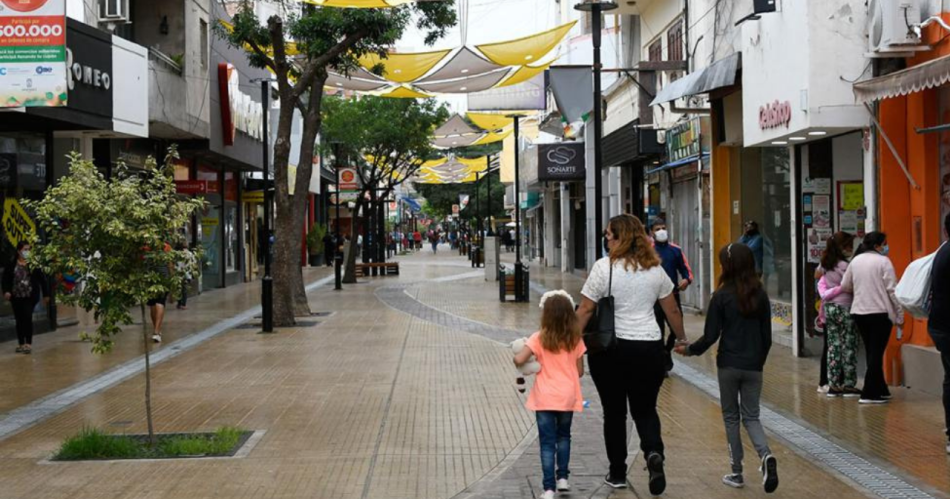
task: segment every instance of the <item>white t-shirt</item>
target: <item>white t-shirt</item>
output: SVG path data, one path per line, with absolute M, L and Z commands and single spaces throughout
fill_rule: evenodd
M 603 257 L 595 263 L 581 292 L 584 296 L 595 302 L 611 293 L 614 297 L 615 319 L 615 331 L 618 338 L 626 340 L 645 341 L 661 340 L 662 336 L 654 315 L 654 306 L 657 301 L 670 295 L 674 288 L 673 283 L 660 265 L 647 270 L 625 270 L 623 260 L 614 261 L 613 268 L 612 288 L 610 284 L 610 270 L 609 257 Z

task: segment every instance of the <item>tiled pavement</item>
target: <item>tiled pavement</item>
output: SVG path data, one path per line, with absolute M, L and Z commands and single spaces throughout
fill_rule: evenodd
M 535 304 L 498 304 L 496 288 L 483 282 L 459 256 L 442 251 L 436 258 L 424 253 L 403 258 L 402 277 L 370 278 L 336 293 L 326 286 L 311 294 L 312 308 L 336 312 L 315 326 L 292 328 L 267 336 L 237 328 L 209 338 L 159 365 L 154 373 L 156 418 L 160 431 L 206 430 L 227 423 L 268 432 L 245 460 L 176 460 L 158 463 L 80 463 L 39 465 L 64 437 L 84 424 L 96 424 L 117 432 L 142 431 L 141 375 L 93 394 L 39 424 L 0 441 L 0 498 L 53 497 L 288 497 L 531 497 L 537 494 L 540 476 L 533 418 L 512 386 L 514 373 L 505 341 L 534 329 L 539 312 Z M 721 418 L 714 399 L 676 376 L 662 390 L 660 406 L 671 474 L 667 497 L 729 497 L 763 493 L 757 487 L 737 492 L 718 483 L 727 462 Z M 876 413 L 840 409 L 844 417 L 861 423 L 831 439 L 893 470 L 901 465 L 882 461 L 927 450 L 933 401 L 912 399 L 899 426 L 885 424 L 903 401 Z M 768 404 L 827 437 L 821 416 L 829 412 L 808 381 L 808 361 L 784 360 L 780 349 L 769 363 Z M 781 461 L 782 485 L 776 497 L 866 496 L 850 482 L 826 471 L 808 454 L 773 438 L 773 448 Z M 603 497 L 609 492 L 598 485 L 605 466 L 596 393 L 586 377 L 584 391 L 593 406 L 575 419 L 573 462 L 575 492 L 564 497 Z M 42 373 L 57 383 L 48 394 L 109 368 L 86 360 L 88 346 L 48 337 L 47 347 L 60 353 L 38 351 L 29 362 L 45 362 Z M 208 295 L 187 314 L 238 313 L 255 305 L 256 293 L 251 286 L 232 297 Z M 531 277 L 540 285 L 579 290 L 580 279 L 537 269 Z M 632 453 L 630 478 L 634 488 L 613 497 L 647 496 L 642 459 Z M 0 415 L 37 398 L 24 395 L 12 402 L 3 388 Z M 948 475 L 946 455 L 929 465 L 944 477 L 916 477 L 933 485 Z M 879 449 L 881 431 L 894 431 L 898 454 Z M 0 374 L 21 374 L 7 362 L 24 359 L 0 356 Z M 708 358 L 690 364 L 700 377 L 711 368 Z M 863 448 L 848 439 L 863 431 L 868 437 Z M 117 365 L 136 356 L 134 347 L 129 354 L 109 365 Z M 747 464 L 749 482 L 757 475 L 751 462 Z M 216 322 L 208 317 L 204 329 Z

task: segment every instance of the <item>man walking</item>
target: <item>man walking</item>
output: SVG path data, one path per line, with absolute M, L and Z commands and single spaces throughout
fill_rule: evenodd
M 928 331 L 936 347 L 940 354 L 944 372 L 943 389 L 943 402 L 945 414 L 946 434 L 947 438 L 946 451 L 950 455 L 950 244 L 943 244 L 936 254 L 933 264 L 931 278 L 931 306 L 928 321 Z M 950 238 L 950 213 L 944 219 L 944 228 L 946 235 Z
M 682 312 L 680 292 L 686 290 L 693 280 L 693 275 L 687 259 L 681 247 L 670 242 L 666 224 L 662 217 L 654 220 L 651 230 L 654 242 L 654 248 L 661 261 L 661 265 L 674 285 L 674 297 L 678 307 Z M 675 344 L 675 337 L 672 333 L 672 326 L 671 332 L 666 342 L 666 368 L 667 372 L 673 369 L 673 364 L 671 352 Z M 665 335 L 665 326 L 668 322 L 662 307 L 657 303 L 654 307 L 654 313 L 662 335 Z

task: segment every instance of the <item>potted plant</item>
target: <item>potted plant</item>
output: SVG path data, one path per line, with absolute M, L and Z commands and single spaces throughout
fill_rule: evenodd
M 324 265 L 324 238 L 327 233 L 327 228 L 325 224 L 316 223 L 311 226 L 306 239 L 309 257 L 309 262 L 310 266 L 317 267 Z

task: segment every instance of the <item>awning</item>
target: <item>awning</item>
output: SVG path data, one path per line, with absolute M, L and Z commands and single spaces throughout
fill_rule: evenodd
M 940 86 L 950 81 L 950 54 L 912 67 L 882 76 L 853 84 L 853 92 L 857 103 L 868 103 L 883 99 L 907 95 Z
M 739 68 L 741 53 L 737 53 L 718 61 L 707 67 L 689 74 L 671 83 L 660 90 L 650 105 L 652 106 L 672 101 L 683 97 L 706 93 L 716 89 L 734 85 L 736 74 Z
M 699 155 L 695 155 L 665 164 L 657 168 L 652 169 L 645 172 L 645 175 L 649 175 L 655 173 L 675 168 L 699 161 L 701 157 L 704 159 L 709 157 L 709 153 L 704 152 L 701 156 Z
M 522 65 L 536 62 L 557 47 L 578 21 L 574 21 L 537 34 L 505 42 L 484 44 L 476 46 L 478 50 L 493 62 L 502 66 L 511 66 Z

